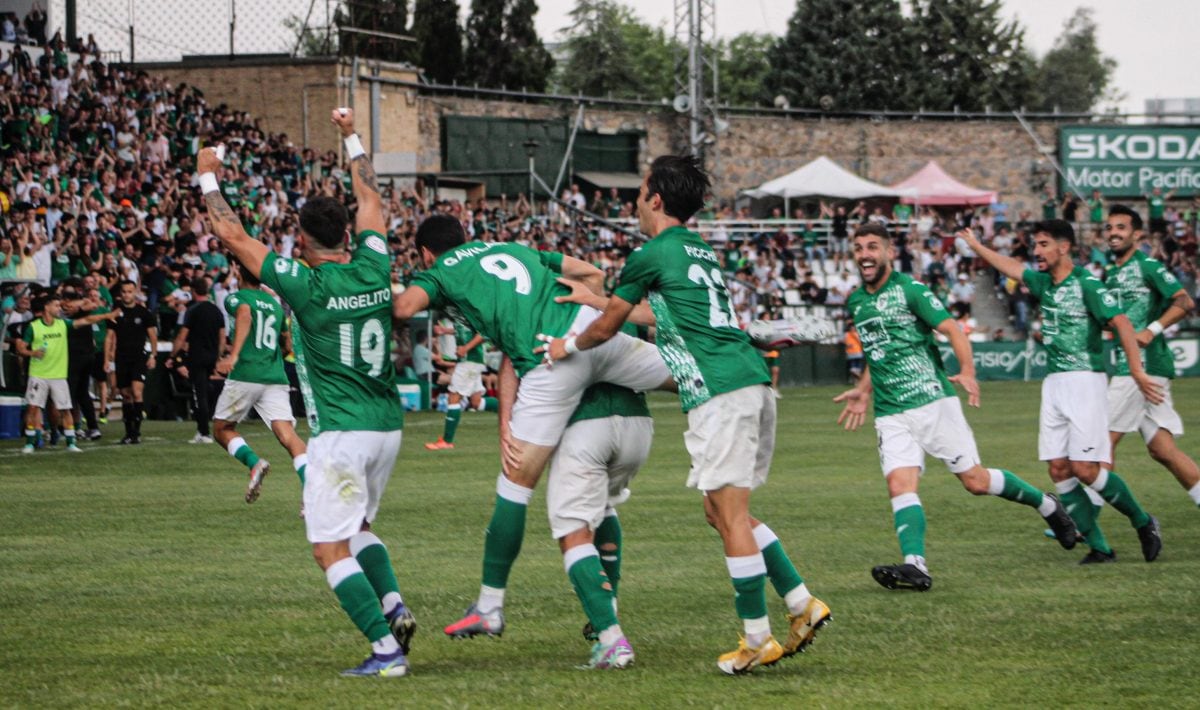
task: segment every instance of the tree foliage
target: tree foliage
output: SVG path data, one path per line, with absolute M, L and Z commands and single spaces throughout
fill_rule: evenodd
M 560 69 L 556 83 L 561 91 L 596 96 L 613 96 L 623 98 L 641 97 L 653 99 L 674 96 L 673 42 L 661 27 L 653 27 L 639 20 L 629 7 L 613 0 L 578 0 L 570 13 L 571 25 L 564 29 L 567 60 Z
M 770 56 L 770 69 L 766 77 L 766 87 L 772 96 L 782 95 L 792 107 L 830 107 L 843 110 L 901 108 L 911 104 L 908 94 L 912 87 L 905 74 L 908 69 L 905 22 L 898 0 L 860 0 L 853 2 L 838 0 L 797 0 L 795 11 L 789 20 L 786 32 L 776 44 Z
M 463 67 L 462 33 L 458 22 L 459 6 L 456 0 L 416 0 L 413 15 L 412 33 L 417 41 L 415 61 L 426 76 L 436 83 L 449 84 L 459 78 Z
M 769 104 L 773 99 L 766 87 L 766 80 L 771 70 L 771 61 L 776 39 L 768 35 L 752 33 L 742 33 L 727 42 L 719 42 L 718 50 L 719 102 L 734 105 Z
M 553 59 L 538 36 L 534 24 L 537 7 L 535 0 L 472 0 L 472 10 L 467 22 L 466 35 L 467 43 L 461 82 L 491 88 L 527 89 L 531 91 L 545 91 L 553 66 Z
M 1065 23 L 1063 31 L 1039 65 L 1036 77 L 1036 86 L 1039 96 L 1036 106 L 1041 111 L 1086 112 L 1092 111 L 1100 101 L 1107 99 L 1113 102 L 1117 98 L 1109 93 L 1116 64 L 1115 60 L 1102 54 L 1096 41 L 1096 25 L 1090 8 L 1080 7 Z
M 338 9 L 335 21 L 341 28 L 353 28 L 399 35 L 407 35 L 407 0 L 347 0 L 346 4 Z M 391 61 L 403 61 L 409 59 L 412 51 L 411 43 L 403 40 L 343 30 L 339 32 L 339 46 L 342 54 Z

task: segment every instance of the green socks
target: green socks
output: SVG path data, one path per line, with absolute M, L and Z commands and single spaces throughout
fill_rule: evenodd
M 1107 554 L 1112 552 L 1096 520 L 1098 508 L 1093 505 L 1084 488 L 1075 477 L 1056 483 L 1056 487 L 1061 502 L 1074 521 L 1080 534 L 1084 536 L 1086 544 L 1092 549 Z
M 621 572 L 622 536 L 621 525 L 615 511 L 610 508 L 594 535 L 594 543 L 599 552 L 600 562 L 612 588 L 612 596 L 617 597 Z
M 293 466 L 301 483 L 302 489 L 305 483 L 305 474 L 308 461 L 307 453 L 303 453 L 293 457 Z
M 385 615 L 389 613 L 402 601 L 393 566 L 386 548 L 376 535 L 368 531 L 362 531 L 350 539 L 350 551 L 359 564 L 382 606 Z
M 456 432 L 462 416 L 462 403 L 448 404 L 444 426 L 443 440 L 448 443 L 453 443 Z
M 610 628 L 618 623 L 613 602 L 614 594 L 603 569 L 597 548 L 591 544 L 584 544 L 572 548 L 564 552 L 564 565 L 568 576 L 588 618 L 595 630 L 599 631 Z
M 1101 468 L 1099 474 L 1090 487 L 1115 509 L 1128 517 L 1134 528 L 1139 528 L 1145 525 L 1150 521 L 1150 517 L 1140 505 L 1124 481 L 1117 473 Z
M 767 571 L 763 555 L 760 553 L 755 555 L 738 557 L 725 557 L 727 566 L 735 592 L 735 607 L 738 615 L 742 620 L 759 619 L 768 616 L 765 596 L 765 579 Z
M 498 412 L 498 399 L 494 397 L 488 397 L 484 396 L 482 401 L 483 407 L 482 411 L 493 412 Z
M 1009 471 L 1001 469 L 987 469 L 990 476 L 988 494 L 1036 508 L 1042 505 L 1044 497 L 1043 493 L 1038 489 Z
M 260 459 L 253 451 L 244 438 L 237 436 L 228 443 L 227 447 L 227 451 L 237 460 L 245 466 L 252 469 L 259 461 Z
M 904 493 L 891 499 L 896 533 L 898 537 L 901 552 L 906 558 L 911 555 L 924 558 L 925 554 L 925 543 L 926 519 L 919 497 L 916 493 Z
M 523 539 L 527 509 L 533 494 L 533 489 L 522 487 L 510 481 L 501 474 L 497 482 L 497 494 L 494 511 L 485 534 L 482 585 L 501 589 L 506 588 L 510 570 L 520 551 Z
M 766 572 L 777 594 L 782 597 L 786 596 L 789 592 L 803 584 L 803 580 L 793 564 L 786 554 L 775 533 L 764 523 L 759 523 L 752 531 L 765 563 Z
M 36 447 L 38 431 L 34 429 L 26 429 L 25 431 L 26 445 L 30 447 Z
M 368 640 L 374 643 L 391 635 L 390 629 L 381 609 L 377 596 L 357 560 L 351 556 L 333 564 L 326 571 L 327 581 L 345 611 L 352 621 Z

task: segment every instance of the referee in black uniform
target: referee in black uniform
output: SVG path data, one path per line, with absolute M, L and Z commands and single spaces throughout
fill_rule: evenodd
M 121 440 L 122 444 L 140 444 L 144 386 L 147 373 L 154 368 L 158 343 L 156 322 L 149 310 L 137 301 L 137 286 L 131 281 L 121 281 L 118 287 L 118 302 L 119 314 L 109 329 L 105 343 L 105 371 L 115 371 L 117 384 L 122 396 L 122 417 L 127 435 Z M 150 353 L 146 353 L 147 340 L 150 344 Z

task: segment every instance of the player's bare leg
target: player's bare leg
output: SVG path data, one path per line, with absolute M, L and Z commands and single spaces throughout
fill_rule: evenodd
M 1071 549 L 1076 545 L 1078 533 L 1074 522 L 1066 510 L 1055 496 L 1046 494 L 1008 470 L 989 468 L 978 464 L 958 476 L 965 489 L 974 495 L 991 495 L 1035 508 L 1049 527 L 1055 538 L 1064 549 Z
M 1147 449 L 1151 457 L 1161 465 L 1167 468 L 1188 494 L 1196 505 L 1200 506 L 1200 468 L 1194 460 L 1179 448 L 1172 433 L 1166 429 L 1159 428 L 1147 444 Z M 1110 432 L 1112 442 L 1114 459 L 1117 444 L 1124 435 L 1120 432 Z

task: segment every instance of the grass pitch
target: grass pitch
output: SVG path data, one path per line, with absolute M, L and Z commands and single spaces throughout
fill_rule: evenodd
M 1032 508 L 967 494 L 939 462 L 931 462 L 921 490 L 929 521 L 928 552 L 935 587 L 926 594 L 888 592 L 870 580 L 870 567 L 899 560 L 872 430 L 846 434 L 836 427 L 832 387 L 784 391 L 772 480 L 754 496 L 753 512 L 774 527 L 814 593 L 831 605 L 835 617 L 809 652 L 747 677 L 727 678 L 715 668 L 716 655 L 734 647 L 739 630 L 718 536 L 704 524 L 699 495 L 685 487 L 684 419 L 671 397 L 655 395 L 656 446 L 621 514 L 626 536 L 620 620 L 638 655 L 634 668 L 623 672 L 581 672 L 589 648 L 578 633 L 584 619 L 548 533 L 542 494 L 531 507 L 524 550 L 511 578 L 504 639 L 447 640 L 440 627 L 456 619 L 477 593 L 483 537 L 498 471 L 493 415 L 467 414 L 454 451 L 428 452 L 420 445 L 440 434 L 441 414 L 409 416 L 403 449 L 375 528 L 392 552 L 404 596 L 419 620 L 408 679 L 341 679 L 336 673 L 364 658 L 368 647 L 344 616 L 310 557 L 298 511 L 299 486 L 284 453 L 257 422 L 243 428 L 251 443 L 275 464 L 258 504 L 242 503 L 245 471 L 217 445 L 187 445 L 193 430 L 188 423 L 148 423 L 143 447 L 118 447 L 119 423 L 82 456 L 49 451 L 22 457 L 17 440 L 0 444 L 0 706 L 544 707 L 593 705 L 610 707 L 967 706 L 1194 706 L 1200 684 L 1193 662 L 1200 633 L 1200 513 L 1170 475 L 1147 457 L 1138 439 L 1122 443 L 1117 468 L 1164 528 L 1165 549 L 1157 563 L 1143 563 L 1134 530 L 1109 508 L 1101 518 L 1120 559 L 1118 564 L 1080 568 L 1081 551 L 1065 552 L 1042 535 L 1043 523 Z M 1036 459 L 1037 384 L 985 384 L 983 409 L 968 412 L 986 465 L 1010 468 L 1042 488 L 1050 485 Z M 1200 428 L 1200 380 L 1181 380 L 1173 392 L 1187 427 Z M 786 633 L 782 604 L 767 587 L 776 634 Z M 1198 455 L 1194 432 L 1181 442 Z

